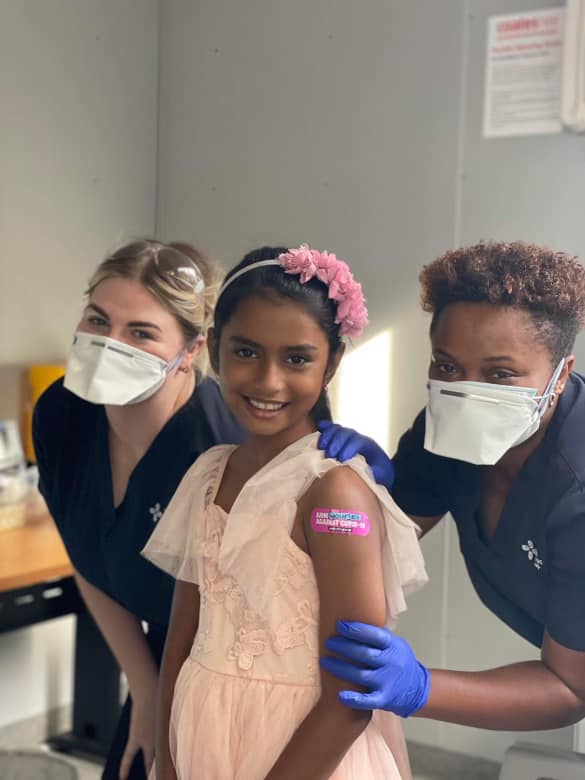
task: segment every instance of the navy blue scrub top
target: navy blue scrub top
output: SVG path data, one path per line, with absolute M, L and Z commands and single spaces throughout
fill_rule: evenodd
M 512 485 L 495 534 L 489 540 L 483 533 L 480 514 L 482 478 L 486 468 L 435 455 L 424 450 L 425 414 L 421 412 L 408 432 L 401 438 L 395 459 L 396 475 L 393 497 L 406 513 L 417 516 L 435 516 L 450 512 L 456 522 L 461 550 L 472 582 L 480 598 L 489 609 L 516 632 L 536 646 L 542 646 L 544 628 L 560 644 L 574 650 L 585 651 L 585 377 L 572 373 L 541 443 L 525 463 Z
M 34 412 L 33 435 L 40 476 L 40 490 L 57 525 L 73 565 L 85 579 L 119 603 L 140 619 L 164 628 L 168 625 L 174 580 L 140 555 L 141 551 L 185 473 L 199 455 L 214 445 L 222 443 L 241 443 L 244 433 L 224 404 L 217 384 L 211 378 L 200 381 L 189 401 L 168 421 L 132 472 L 123 501 L 118 508 L 114 508 L 108 441 L 108 425 L 104 407 L 86 402 L 65 389 L 61 378 L 40 397 Z

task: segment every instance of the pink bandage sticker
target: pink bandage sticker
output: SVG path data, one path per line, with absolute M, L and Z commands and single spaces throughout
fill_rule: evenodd
M 368 516 L 364 513 L 355 511 L 341 510 L 330 508 L 314 508 L 311 514 L 311 526 L 314 531 L 318 533 L 330 533 L 363 536 L 367 536 L 370 531 L 370 521 Z

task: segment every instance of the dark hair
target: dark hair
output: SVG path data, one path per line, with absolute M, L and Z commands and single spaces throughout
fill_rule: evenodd
M 549 349 L 554 363 L 572 352 L 577 333 L 585 324 L 585 269 L 576 257 L 523 242 L 485 242 L 474 246 L 447 252 L 422 270 L 419 276 L 423 310 L 432 313 L 431 334 L 443 309 L 450 304 L 461 302 L 486 302 L 494 305 L 513 307 L 527 312 L 532 319 L 537 336 Z
M 281 266 L 271 265 L 258 268 L 242 275 L 231 284 L 219 295 L 214 314 L 214 329 L 217 345 L 219 345 L 222 330 L 245 299 L 255 296 L 271 300 L 288 299 L 301 304 L 319 325 L 327 337 L 329 345 L 329 361 L 342 344 L 338 325 L 335 321 L 337 310 L 337 304 L 329 299 L 327 285 L 314 278 L 301 285 L 298 275 L 285 273 Z M 276 259 L 279 255 L 288 251 L 287 247 L 264 246 L 248 253 L 225 277 L 224 284 L 238 271 L 254 263 L 265 260 Z M 331 413 L 327 392 L 324 388 L 318 400 L 311 412 L 311 417 L 316 422 L 323 419 L 331 420 Z

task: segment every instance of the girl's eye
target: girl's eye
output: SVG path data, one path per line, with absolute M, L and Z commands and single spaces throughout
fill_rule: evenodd
M 240 347 L 235 350 L 235 354 L 239 357 L 245 359 L 249 359 L 255 357 L 256 353 L 252 349 L 244 347 Z
M 495 381 L 499 381 L 505 383 L 513 383 L 509 381 L 516 378 L 514 374 L 506 370 L 501 370 L 493 372 L 492 377 Z
M 288 357 L 288 362 L 295 366 L 303 366 L 310 362 L 306 356 L 300 355 L 292 355 Z

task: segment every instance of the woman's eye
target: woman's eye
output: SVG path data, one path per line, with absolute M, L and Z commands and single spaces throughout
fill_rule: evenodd
M 492 376 L 496 381 L 512 383 L 510 380 L 515 380 L 515 375 L 505 370 L 501 371 L 497 371 L 493 372 Z
M 257 355 L 253 350 L 249 348 L 242 347 L 235 350 L 235 354 L 239 357 L 244 359 L 248 359 L 252 358 Z
M 92 315 L 86 318 L 88 323 L 94 327 L 98 328 L 107 327 L 109 323 L 103 317 Z
M 140 340 L 153 340 L 153 335 L 149 332 L 144 330 L 138 329 L 132 330 L 132 335 L 135 339 Z
M 436 362 L 438 363 L 434 363 L 434 367 L 437 372 L 447 375 L 451 375 L 456 372 L 456 367 L 452 364 L 446 363 L 442 363 Z

